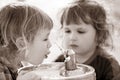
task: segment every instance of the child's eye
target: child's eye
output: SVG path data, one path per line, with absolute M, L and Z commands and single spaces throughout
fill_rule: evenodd
M 85 33 L 85 31 L 76 31 L 81 34 Z
M 47 41 L 49 39 L 45 39 L 42 41 Z
M 65 33 L 70 33 L 71 31 L 70 30 L 66 30 Z

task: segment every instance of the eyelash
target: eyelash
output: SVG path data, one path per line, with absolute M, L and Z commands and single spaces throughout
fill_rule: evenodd
M 81 34 L 85 33 L 85 31 L 76 31 Z M 65 33 L 72 33 L 70 32 L 72 31 L 69 30 L 65 31 Z
M 76 31 L 81 34 L 85 33 L 85 31 Z
M 49 39 L 45 39 L 42 41 L 47 41 Z
M 72 31 L 69 30 L 65 31 L 65 33 L 72 33 L 70 32 Z

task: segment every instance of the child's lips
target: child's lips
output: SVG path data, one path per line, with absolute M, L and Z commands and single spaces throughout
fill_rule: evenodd
M 45 58 L 49 57 L 47 56 L 49 55 L 45 55 Z
M 45 58 L 47 58 L 50 52 L 49 50 L 45 56 Z
M 75 44 L 71 44 L 70 47 L 75 48 L 79 46 Z

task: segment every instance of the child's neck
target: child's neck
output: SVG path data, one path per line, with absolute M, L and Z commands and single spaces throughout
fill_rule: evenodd
M 76 62 L 80 64 L 83 63 L 84 63 L 93 55 L 95 50 L 90 52 L 86 55 L 84 55 L 76 54 Z

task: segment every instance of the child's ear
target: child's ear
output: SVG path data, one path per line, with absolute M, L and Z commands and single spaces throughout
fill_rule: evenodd
M 21 37 L 20 37 L 16 39 L 16 45 L 18 49 L 21 49 L 25 47 L 25 43 L 23 38 Z

